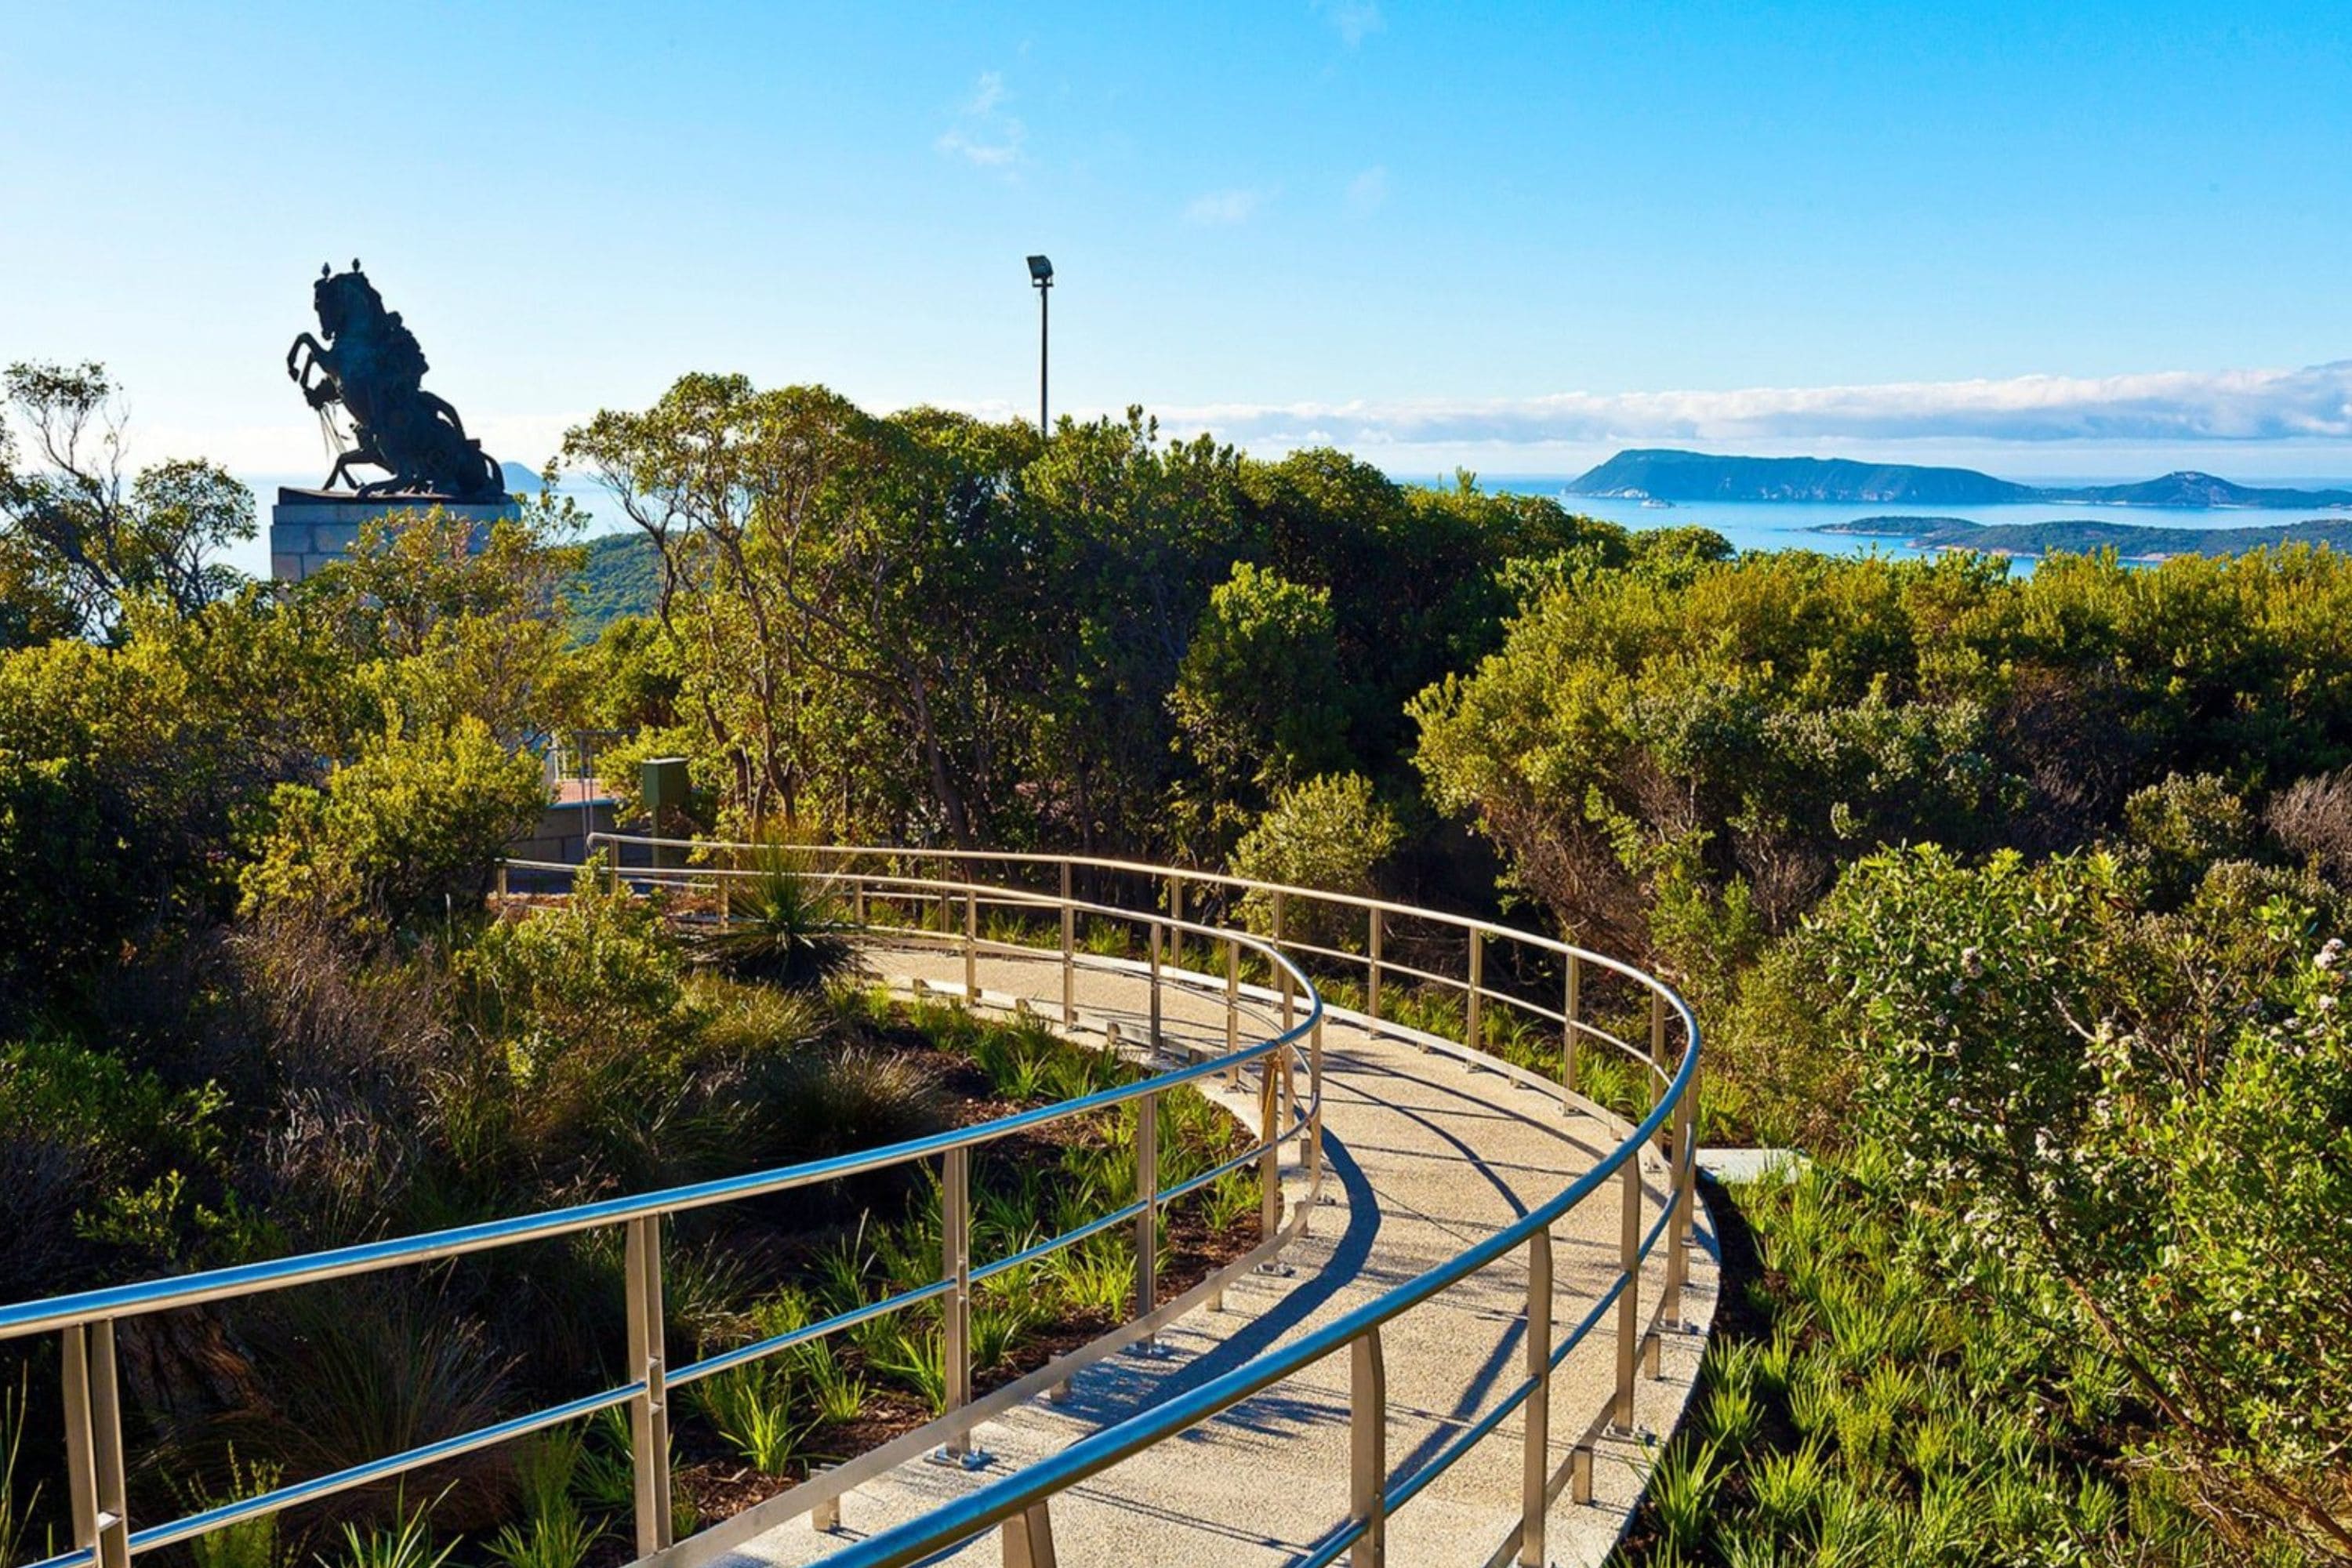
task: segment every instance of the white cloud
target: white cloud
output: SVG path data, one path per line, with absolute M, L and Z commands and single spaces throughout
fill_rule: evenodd
M 2242 479 L 2264 474 L 2306 479 L 2352 472 L 2352 360 L 2305 368 L 2157 373 L 2099 378 L 2034 375 L 1998 380 L 1616 394 L 1567 393 L 1517 399 L 1400 400 L 1146 405 L 1169 433 L 1207 432 L 1264 455 L 1308 445 L 1334 445 L 1400 471 L 1443 471 L 1457 462 L 1504 473 L 1569 472 L 1625 446 L 1676 445 L 1756 455 L 1814 455 L 1961 463 L 2011 476 L 2141 478 L 2174 466 L 2209 467 Z M 133 422 L 132 462 L 205 455 L 240 473 L 314 482 L 331 461 L 313 422 L 286 419 L 267 424 L 189 426 Z M 487 449 L 506 460 L 538 465 L 585 412 L 483 417 L 478 427 Z M 941 396 L 940 403 L 990 417 L 1027 416 L 1027 405 Z M 1120 410 L 1069 408 L 1082 417 Z
M 1234 188 L 1204 193 L 1189 203 L 1184 213 L 1185 221 L 1193 225 L 1208 226 L 1230 226 L 1246 222 L 1265 203 L 1267 194 L 1255 189 Z
M 1001 72 L 984 71 L 979 75 L 971 96 L 959 108 L 953 123 L 934 142 L 939 151 L 980 167 L 1003 170 L 1022 160 L 1026 129 L 1020 119 L 1002 111 L 1010 95 Z
M 2034 375 L 1999 380 L 1619 394 L 1564 393 L 1517 399 L 1220 405 L 1165 412 L 1173 423 L 1203 425 L 1225 438 L 1265 447 L 1322 440 L 1349 447 L 1475 444 L 1511 446 L 1716 442 L 1727 444 L 1815 440 L 2143 444 L 2352 440 L 2352 360 L 2296 370 L 2153 373 L 2098 378 Z
M 1347 186 L 1346 198 L 1350 210 L 1360 215 L 1372 212 L 1385 202 L 1388 193 L 1388 175 L 1384 165 L 1374 165 L 1365 169 L 1352 178 Z
M 1368 35 L 1383 30 L 1385 22 L 1377 0 L 1311 0 L 1312 8 L 1332 26 L 1349 47 L 1357 47 Z

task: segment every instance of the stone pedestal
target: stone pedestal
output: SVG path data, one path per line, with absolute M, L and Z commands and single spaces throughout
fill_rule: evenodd
M 520 505 L 510 500 L 488 502 L 457 502 L 440 496 L 414 495 L 360 500 L 352 492 L 281 488 L 269 521 L 271 576 L 278 582 L 300 582 L 350 549 L 366 522 L 397 512 L 421 511 L 438 506 L 446 513 L 473 522 L 478 543 L 495 521 L 520 516 Z

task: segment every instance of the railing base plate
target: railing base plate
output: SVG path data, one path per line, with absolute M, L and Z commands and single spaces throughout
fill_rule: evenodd
M 993 1456 L 977 1447 L 960 1451 L 943 1446 L 926 1455 L 927 1461 L 936 1465 L 957 1468 L 968 1471 L 977 1471 L 989 1468 L 993 1462 Z

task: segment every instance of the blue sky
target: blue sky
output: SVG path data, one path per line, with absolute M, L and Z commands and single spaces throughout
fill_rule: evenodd
M 1053 255 L 1055 408 L 1091 413 L 1138 403 L 1265 450 L 1329 438 L 1401 471 L 1565 472 L 1637 442 L 1965 461 L 2008 473 L 2133 476 L 2186 465 L 2246 476 L 2352 474 L 2352 93 L 2341 5 L 1415 5 L 1398 0 L 1221 5 L 123 5 L 4 0 L 0 19 L 0 358 L 103 358 L 128 385 L 142 452 L 204 453 L 256 474 L 320 468 L 318 433 L 280 369 L 320 262 L 358 258 L 423 339 L 441 390 L 504 457 L 534 462 L 597 406 L 643 405 L 686 369 L 740 369 L 764 383 L 823 381 L 877 408 L 923 401 L 1009 414 L 1034 408 L 1035 310 L 1021 257 Z

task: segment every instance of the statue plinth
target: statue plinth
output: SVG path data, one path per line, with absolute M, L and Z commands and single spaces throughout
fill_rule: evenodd
M 446 496 L 427 494 L 388 495 L 362 500 L 355 492 L 282 487 L 271 512 L 269 534 L 272 578 L 283 582 L 300 582 L 350 550 L 366 523 L 399 512 L 421 512 L 437 506 L 448 515 L 472 522 L 477 547 L 495 521 L 520 516 L 521 508 L 512 500 L 459 501 Z

